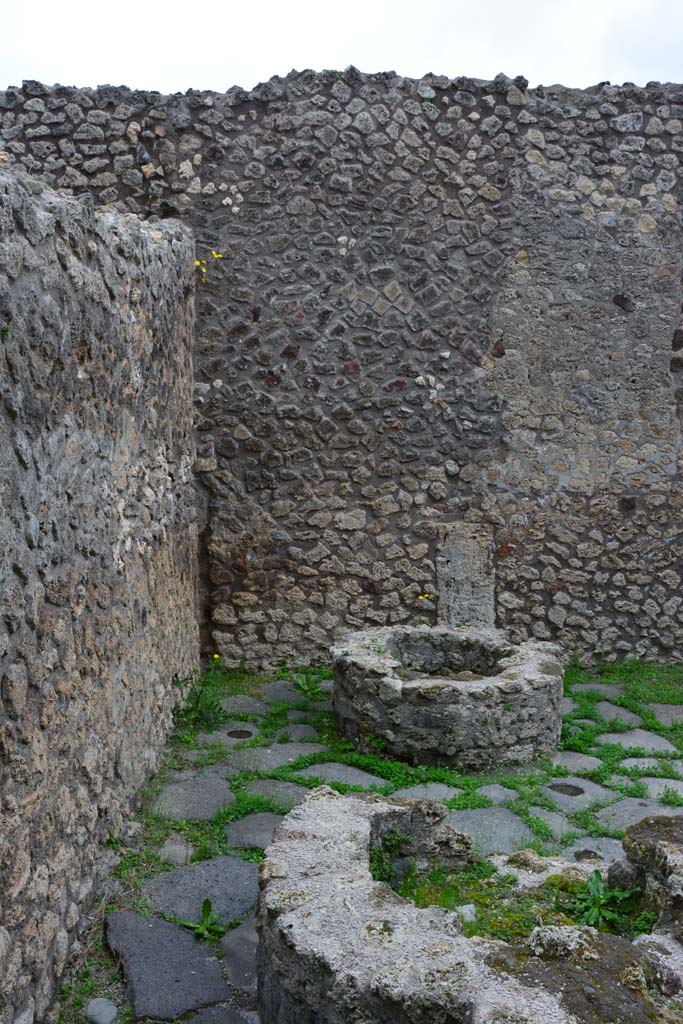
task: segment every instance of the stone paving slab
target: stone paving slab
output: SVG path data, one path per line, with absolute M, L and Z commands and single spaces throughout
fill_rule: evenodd
M 614 704 L 609 701 L 598 701 L 595 707 L 596 712 L 606 721 L 619 721 L 625 724 L 637 726 L 642 724 L 642 720 L 640 716 L 633 712 L 627 709 Z
M 663 763 L 673 766 L 674 762 L 668 760 L 664 761 L 660 759 L 652 757 L 634 757 L 623 759 L 620 763 L 620 767 L 631 769 L 640 769 L 645 770 L 656 769 Z
M 161 860 L 179 866 L 184 866 L 190 863 L 194 850 L 194 846 L 186 840 L 182 835 L 172 834 L 166 841 L 159 851 L 159 856 Z
M 541 819 L 549 828 L 553 838 L 558 840 L 565 834 L 575 829 L 564 815 L 558 812 L 535 806 L 529 806 L 529 813 Z
M 666 778 L 641 776 L 639 781 L 645 784 L 650 796 L 656 798 L 660 798 L 667 789 L 672 791 L 683 797 L 683 781 Z
M 613 698 L 622 694 L 623 690 L 623 685 L 619 684 L 584 683 L 582 684 L 577 684 L 572 687 L 572 692 L 585 692 L 589 691 L 598 693 L 608 698 Z
M 225 1006 L 214 1006 L 202 1010 L 187 1019 L 183 1024 L 258 1024 L 259 1019 L 256 1013 Z
M 231 846 L 241 848 L 259 848 L 264 849 L 272 843 L 273 832 L 283 819 L 283 816 L 269 812 L 255 812 L 225 826 L 225 835 L 228 842 Z
M 296 774 L 307 777 L 318 777 L 326 781 L 333 781 L 366 787 L 374 785 L 387 785 L 387 780 L 354 767 L 333 762 L 325 762 L 302 770 Z
M 219 964 L 208 946 L 196 939 L 187 930 L 164 921 L 127 912 L 115 912 L 106 917 L 106 936 L 109 947 L 122 958 L 127 983 L 126 994 L 136 1019 L 149 1017 L 160 1020 L 173 1020 L 188 1012 L 230 998 L 230 992 L 221 972 Z
M 213 732 L 199 732 L 195 739 L 196 744 L 221 744 L 230 748 L 254 738 L 260 731 L 260 724 L 252 722 L 233 721 L 220 724 Z
M 658 703 L 649 703 L 649 708 L 661 723 L 667 725 L 683 722 L 683 705 L 677 705 Z M 683 686 L 682 688 L 682 698 L 683 696 Z
M 277 680 L 263 686 L 261 693 L 264 700 L 270 703 L 278 702 L 289 703 L 298 703 L 304 701 L 305 697 L 294 686 L 290 681 L 284 680 Z
M 616 829 L 625 829 L 647 817 L 665 816 L 672 817 L 683 815 L 683 808 L 666 807 L 655 800 L 629 797 L 621 800 L 597 812 L 596 818 L 604 827 Z
M 152 807 L 153 813 L 167 820 L 195 820 L 199 821 L 210 820 L 220 810 L 234 803 L 235 799 L 227 780 L 214 773 L 209 774 L 193 771 L 186 778 L 169 783 L 161 790 Z
M 306 787 L 290 782 L 271 779 L 258 779 L 246 785 L 245 790 L 251 795 L 260 796 L 271 799 L 285 808 L 290 809 L 305 799 L 310 790 Z
M 222 938 L 220 943 L 221 951 L 228 979 L 232 985 L 241 990 L 248 992 L 256 992 L 257 986 L 257 962 L 258 936 L 256 918 L 253 914 L 236 928 L 226 933 Z
M 623 859 L 625 855 L 622 843 L 618 840 L 605 837 L 594 837 L 586 836 L 576 840 L 562 851 L 563 855 L 569 860 L 573 859 L 578 861 L 592 859 L 599 859 L 608 862 Z
M 235 768 L 241 770 L 268 771 L 291 763 L 300 757 L 316 753 L 328 752 L 328 748 L 320 744 L 314 743 L 275 743 L 268 747 L 256 747 L 235 751 L 231 756 L 230 764 Z
M 286 735 L 291 742 L 297 742 L 309 739 L 317 740 L 319 737 L 318 732 L 311 725 L 305 724 L 290 724 L 278 733 L 276 738 L 279 740 L 280 736 Z
M 615 792 L 592 781 L 575 776 L 570 776 L 556 779 L 549 784 L 542 787 L 543 792 L 563 810 L 572 813 L 586 808 L 596 801 L 605 801 L 615 798 Z
M 243 713 L 256 714 L 265 714 L 268 710 L 268 705 L 263 701 L 250 695 L 238 694 L 226 698 L 221 701 L 220 705 L 227 714 Z
M 514 801 L 518 795 L 516 790 L 497 784 L 489 784 L 478 788 L 477 793 L 488 798 L 495 804 L 502 804 L 509 801 Z
M 651 752 L 655 751 L 676 753 L 676 748 L 667 740 L 659 735 L 643 729 L 634 729 L 623 733 L 605 733 L 598 736 L 596 740 L 599 744 L 619 744 L 626 749 L 639 748 Z
M 503 853 L 511 853 L 526 847 L 535 838 L 529 827 L 510 809 L 498 806 L 451 812 L 444 820 L 457 831 L 470 835 L 479 853 L 484 857 L 496 852 Z
M 421 798 L 426 798 L 444 800 L 452 799 L 464 792 L 462 789 L 445 785 L 446 784 L 431 782 L 424 784 L 419 784 L 397 790 L 392 795 L 392 797 Z
M 575 771 L 591 771 L 596 769 L 602 767 L 603 763 L 601 759 L 593 756 L 578 752 L 572 751 L 559 751 L 554 759 L 554 764 L 567 769 Z
M 572 698 L 568 697 L 563 697 L 561 703 L 561 711 L 562 715 L 569 714 L 576 710 L 577 706 L 576 702 Z
M 155 911 L 184 920 L 197 921 L 201 918 L 201 907 L 204 899 L 210 899 L 213 911 L 226 923 L 249 912 L 255 904 L 258 893 L 258 865 L 235 857 L 224 855 L 159 875 L 145 882 L 142 887 L 142 895 L 150 899 Z

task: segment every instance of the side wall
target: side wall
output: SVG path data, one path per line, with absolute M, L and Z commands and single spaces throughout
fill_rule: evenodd
M 683 151 L 683 88 L 673 85 L 528 88 L 524 79 L 469 80 L 430 75 L 420 81 L 348 71 L 292 74 L 252 90 L 167 96 L 108 87 L 80 90 L 29 82 L 0 94 L 0 131 L 9 157 L 58 186 L 149 215 L 183 215 L 193 227 L 201 260 L 196 351 L 197 480 L 206 511 L 201 545 L 208 641 L 233 663 L 324 660 L 330 641 L 345 630 L 410 620 L 498 621 L 519 636 L 550 637 L 587 653 L 680 655 L 683 649 L 681 456 L 683 251 L 680 164 Z
M 193 510 L 191 421 L 192 241 L 178 225 L 147 228 L 136 217 L 94 212 L 91 198 L 61 199 L 37 183 L 0 172 L 0 1022 L 26 1024 L 43 1015 L 53 997 L 77 925 L 103 863 L 103 844 L 109 833 L 116 833 L 135 793 L 154 766 L 168 729 L 177 692 L 171 677 L 191 673 L 198 660 L 195 514 Z

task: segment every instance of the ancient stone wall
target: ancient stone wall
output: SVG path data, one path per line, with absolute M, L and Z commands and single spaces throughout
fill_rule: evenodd
M 179 691 L 172 684 L 173 673 L 185 676 L 198 664 L 196 530 L 192 482 L 192 240 L 179 224 L 144 226 L 135 216 L 95 212 L 91 198 L 59 198 L 40 183 L 0 172 L 0 1023 L 28 1024 L 44 1015 L 53 998 L 67 953 L 100 871 L 107 867 L 105 843 L 109 833 L 118 834 L 133 796 L 153 768 L 171 722 L 171 711 Z
M 422 619 L 464 624 L 474 619 L 509 627 L 514 638 L 549 638 L 591 654 L 665 653 L 678 658 L 683 638 L 681 576 L 682 254 L 679 165 L 683 148 L 683 88 L 671 85 L 528 89 L 524 79 L 484 81 L 428 76 L 420 81 L 348 71 L 292 74 L 252 90 L 164 96 L 109 87 L 48 89 L 32 81 L 0 95 L 0 133 L 8 156 L 51 183 L 144 214 L 181 215 L 193 225 L 200 255 L 196 373 L 197 471 L 205 513 L 202 550 L 208 640 L 231 661 L 324 660 L 330 640 L 345 630 Z M 485 568 L 488 585 L 472 585 L 467 566 Z

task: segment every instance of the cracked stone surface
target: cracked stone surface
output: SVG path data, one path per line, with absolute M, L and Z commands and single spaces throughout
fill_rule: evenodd
M 625 829 L 647 817 L 664 816 L 676 816 L 683 815 L 683 808 L 666 807 L 655 800 L 629 797 L 618 801 L 610 806 L 599 810 L 596 815 L 598 821 L 609 828 L 620 829 Z
M 242 922 L 238 927 L 227 932 L 222 938 L 220 944 L 221 954 L 230 983 L 238 988 L 251 993 L 256 991 L 257 981 L 257 965 L 256 961 L 258 944 L 258 936 L 256 924 L 256 917 L 252 915 Z
M 290 782 L 272 779 L 258 779 L 247 784 L 245 788 L 250 795 L 259 796 L 271 799 L 288 810 L 300 803 L 306 796 L 310 790 L 306 787 Z
M 106 937 L 110 948 L 122 958 L 127 986 L 126 992 L 136 1019 L 147 1018 L 173 1020 L 188 1012 L 229 998 L 230 992 L 224 980 L 217 960 L 206 945 L 193 937 L 189 932 L 173 924 L 127 912 L 109 914 L 106 920 Z
M 627 709 L 614 704 L 608 701 L 599 701 L 596 705 L 595 709 L 600 716 L 609 722 L 614 721 L 618 721 L 630 725 L 641 725 L 642 721 L 641 717 Z
M 527 845 L 533 838 L 533 834 L 527 824 L 508 808 L 494 806 L 489 808 L 480 808 L 450 812 L 446 820 L 451 827 L 472 837 L 476 849 L 484 856 L 494 853 L 511 853 Z
M 571 751 L 559 751 L 554 758 L 554 764 L 571 770 L 588 772 L 601 767 L 603 762 L 599 758 L 579 752 Z
M 657 734 L 641 729 L 635 729 L 621 733 L 605 733 L 597 736 L 597 742 L 601 744 L 618 744 L 627 749 L 638 748 L 648 751 L 655 751 L 677 753 L 676 748 L 667 740 Z
M 223 709 L 229 714 L 242 713 L 263 714 L 268 710 L 268 706 L 264 701 L 250 695 L 240 694 L 225 698 L 220 702 Z
M 285 743 L 281 744 L 274 744 L 269 747 L 255 747 L 236 751 L 232 754 L 230 763 L 233 768 L 243 770 L 268 771 L 291 763 L 300 757 L 312 754 L 326 752 L 327 748 L 318 743 Z
M 201 915 L 201 906 L 204 899 L 209 898 L 214 912 L 226 923 L 249 912 L 255 904 L 258 893 L 258 868 L 256 864 L 226 855 L 197 863 L 162 874 L 146 881 L 142 887 L 142 894 L 151 900 L 156 911 L 185 920 L 198 921 Z
M 590 780 L 575 776 L 557 778 L 551 783 L 543 787 L 544 793 L 564 810 L 572 813 L 586 808 L 595 801 L 605 801 L 613 798 L 613 791 Z
M 232 847 L 252 847 L 264 849 L 270 844 L 275 829 L 283 819 L 281 815 L 265 812 L 260 812 L 247 815 L 237 821 L 233 822 L 226 826 L 225 837 Z
M 318 777 L 326 781 L 334 781 L 354 785 L 366 787 L 374 785 L 386 785 L 386 780 L 363 770 L 350 766 L 333 762 L 326 762 L 302 770 L 296 774 L 302 776 L 312 778 Z
M 160 792 L 152 807 L 153 812 L 163 818 L 171 820 L 210 820 L 220 810 L 234 803 L 235 798 L 226 779 L 213 775 L 191 774 L 187 778 L 167 784 Z
M 444 800 L 451 799 L 461 794 L 463 790 L 456 787 L 450 787 L 441 783 L 437 783 L 431 782 L 402 788 L 395 791 L 392 796 L 396 797 L 419 798 L 424 798 Z

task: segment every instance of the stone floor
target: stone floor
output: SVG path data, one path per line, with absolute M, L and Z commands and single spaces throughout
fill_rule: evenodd
M 106 942 L 122 963 L 126 982 L 125 998 L 135 1019 L 173 1020 L 183 1015 L 194 1024 L 256 1024 L 256 935 L 254 915 L 259 859 L 280 819 L 319 782 L 407 796 L 426 796 L 446 801 L 454 828 L 472 835 L 482 856 L 531 846 L 577 859 L 596 857 L 609 861 L 622 856 L 620 833 L 631 824 L 650 814 L 683 815 L 683 762 L 679 728 L 683 714 L 683 688 L 680 705 L 652 703 L 637 713 L 620 706 L 621 686 L 570 687 L 565 700 L 564 742 L 584 749 L 560 751 L 552 764 L 522 775 L 491 778 L 464 777 L 439 769 L 418 771 L 354 754 L 334 737 L 329 699 L 305 700 L 286 681 L 266 685 L 260 697 L 236 695 L 223 701 L 230 720 L 172 751 L 174 769 L 159 778 L 147 821 L 157 822 L 165 841 L 156 848 L 156 872 L 142 882 L 135 906 L 113 910 L 105 919 Z M 206 899 L 228 930 L 219 942 L 200 942 L 178 921 L 198 922 Z M 115 1013 L 131 1013 L 107 999 L 95 998 L 85 1007 L 85 1016 L 96 1024 L 111 1024 Z M 285 725 L 264 737 L 263 722 L 277 709 Z

